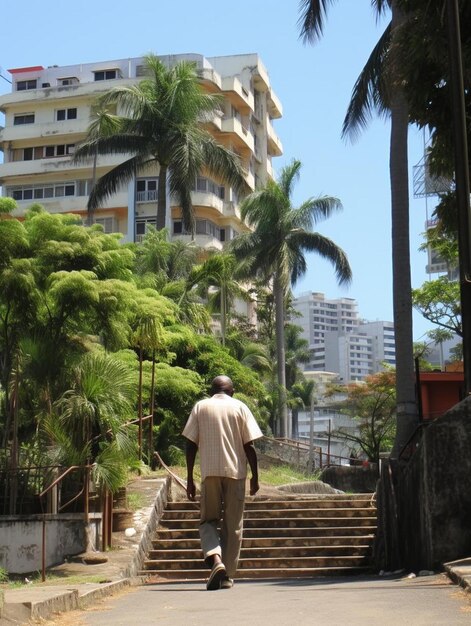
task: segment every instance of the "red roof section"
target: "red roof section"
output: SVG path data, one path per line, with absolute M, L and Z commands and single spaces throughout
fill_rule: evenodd
M 18 68 L 6 70 L 11 74 L 14 74 L 31 72 L 40 71 L 46 69 L 42 66 L 30 66 L 32 67 Z

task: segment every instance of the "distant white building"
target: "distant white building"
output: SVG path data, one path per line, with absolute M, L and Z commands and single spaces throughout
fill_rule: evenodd
M 325 397 L 329 384 L 340 383 L 338 374 L 332 372 L 310 371 L 305 371 L 304 375 L 309 380 L 313 380 L 316 384 L 314 394 L 313 411 L 310 406 L 304 410 L 300 410 L 298 414 L 298 437 L 300 441 L 310 442 L 311 432 L 311 421 L 312 419 L 313 447 L 322 449 L 323 462 L 326 462 L 327 456 L 341 457 L 346 464 L 353 446 L 342 438 L 335 435 L 336 431 L 341 428 L 344 432 L 355 433 L 357 429 L 357 423 L 351 418 L 332 407 L 333 404 L 345 399 L 345 394 L 339 393 L 333 396 Z
M 365 321 L 359 317 L 357 301 L 350 298 L 328 299 L 322 293 L 306 292 L 294 299 L 293 307 L 301 316 L 294 321 L 303 329 L 302 336 L 309 342 L 310 360 L 305 366 L 306 370 L 333 372 L 337 373 L 342 383 L 348 383 L 363 380 L 366 376 L 383 370 L 385 364 L 395 366 L 394 326 L 392 322 L 382 321 Z

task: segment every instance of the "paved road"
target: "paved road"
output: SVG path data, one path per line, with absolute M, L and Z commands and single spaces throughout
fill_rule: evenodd
M 451 585 L 444 575 L 409 579 L 397 579 L 372 577 L 336 579 L 237 582 L 233 589 L 209 592 L 199 583 L 152 585 L 135 588 L 119 597 L 109 598 L 93 609 L 75 615 L 70 623 L 79 626 L 153 626 L 157 625 L 176 626 L 309 626 L 317 625 L 340 626 L 388 626 L 392 625 L 439 626 L 471 625 L 471 600 L 458 587 Z M 69 624 L 65 615 L 58 624 Z

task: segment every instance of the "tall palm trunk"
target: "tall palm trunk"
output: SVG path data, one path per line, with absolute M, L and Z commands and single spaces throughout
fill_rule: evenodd
M 227 319 L 227 301 L 226 290 L 224 286 L 225 285 L 221 285 L 220 292 L 221 290 L 220 297 L 220 305 L 221 311 L 220 316 L 222 345 L 225 346 L 226 337 Z
M 167 203 L 167 178 L 168 166 L 160 164 L 158 180 L 158 195 L 157 204 L 156 227 L 157 230 L 162 230 L 166 225 Z
M 274 284 L 275 312 L 276 336 L 277 364 L 278 384 L 278 422 L 276 434 L 283 438 L 287 437 L 288 415 L 287 409 L 286 386 L 285 357 L 284 316 L 284 290 L 280 282 L 279 275 L 275 273 Z
M 408 143 L 408 108 L 404 92 L 396 82 L 391 92 L 391 125 L 390 160 L 392 251 L 393 292 L 396 363 L 397 429 L 396 438 L 392 454 L 395 459 L 413 433 L 418 424 L 418 417 L 416 401 L 413 350 L 412 309 L 409 227 Z M 394 31 L 404 18 L 396 3 L 392 2 L 392 30 L 394 38 Z

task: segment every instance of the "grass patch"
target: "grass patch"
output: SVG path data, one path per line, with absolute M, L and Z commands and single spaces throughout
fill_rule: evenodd
M 127 502 L 127 508 L 132 511 L 135 511 L 142 508 L 146 505 L 146 500 L 145 496 L 141 493 L 137 492 L 131 492 L 127 494 L 126 498 Z
M 267 467 L 263 467 L 259 463 L 259 483 L 271 486 L 277 486 L 292 483 L 319 480 L 320 471 L 313 473 L 304 472 L 289 465 L 271 465 Z M 186 481 L 186 468 L 183 466 L 172 466 L 172 471 L 182 479 Z M 195 464 L 194 473 L 195 481 L 200 482 L 199 466 Z M 250 476 L 250 470 L 248 470 L 248 476 Z
M 318 479 L 318 474 L 306 473 L 296 469 L 289 465 L 274 465 L 267 468 L 259 468 L 259 482 L 265 484 L 272 486 L 277 486 L 292 483 L 304 482 L 308 480 L 312 481 Z

